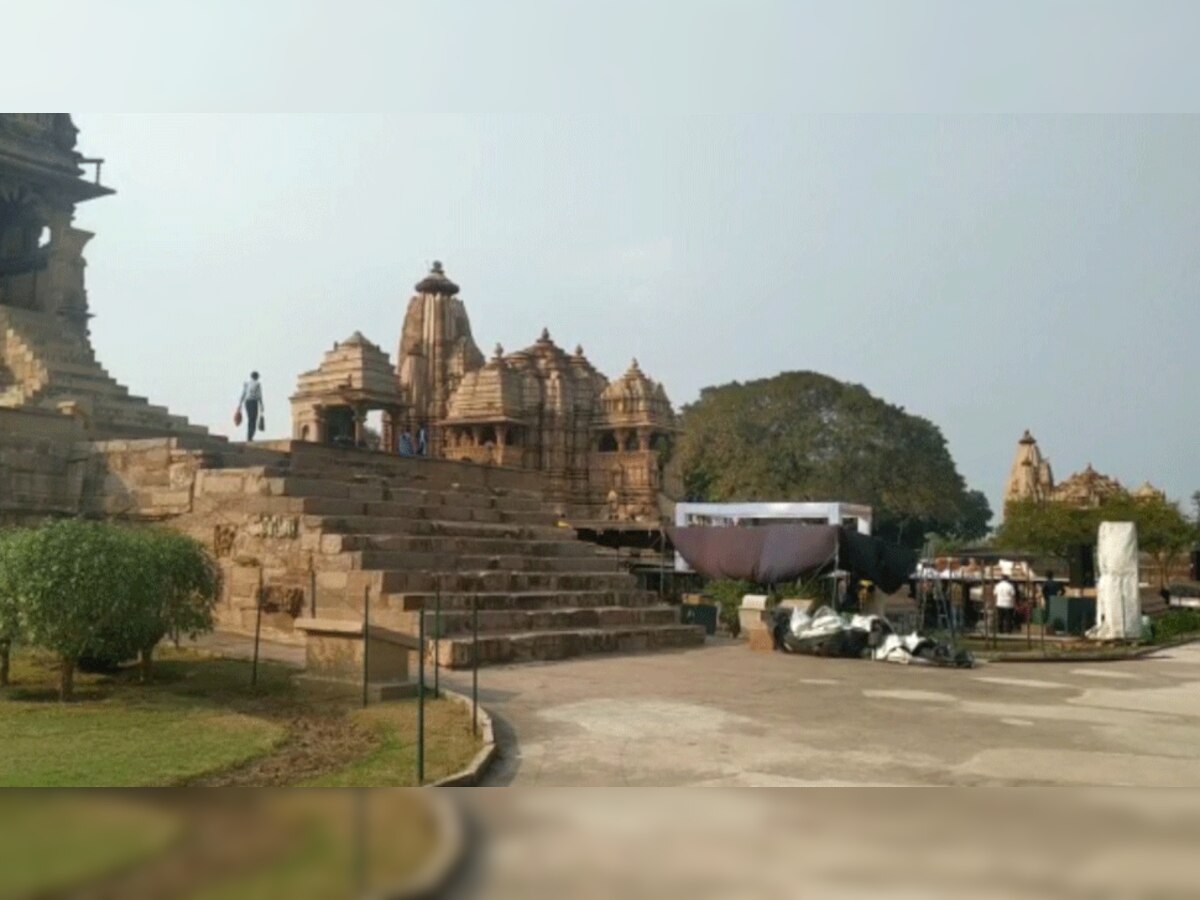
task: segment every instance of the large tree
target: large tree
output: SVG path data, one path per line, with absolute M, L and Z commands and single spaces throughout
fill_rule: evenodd
M 837 500 L 874 506 L 876 535 L 911 545 L 919 545 L 928 531 L 974 540 L 987 533 L 991 511 L 983 494 L 968 490 L 949 453 L 942 433 L 930 422 L 871 395 L 865 388 L 811 372 L 787 372 L 769 379 L 706 388 L 698 401 L 684 409 L 679 462 L 690 499 L 714 501 L 772 501 Z
M 1165 584 L 1172 569 L 1197 539 L 1197 526 L 1186 518 L 1177 504 L 1158 497 L 1134 497 L 1124 492 L 1105 499 L 1098 507 L 1078 508 L 1060 502 L 1025 500 L 1006 505 L 1004 522 L 997 532 L 996 543 L 1000 548 L 1066 556 L 1072 546 L 1096 543 L 1099 524 L 1105 521 L 1130 521 L 1137 526 L 1139 547 L 1153 558 L 1159 585 Z

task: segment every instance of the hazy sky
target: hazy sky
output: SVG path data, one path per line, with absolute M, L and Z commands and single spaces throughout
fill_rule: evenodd
M 449 4 L 434 11 L 396 3 L 377 29 L 345 15 L 325 28 L 308 4 L 292 3 L 267 42 L 230 33 L 230 22 L 192 16 L 178 46 L 186 76 L 133 64 L 136 34 L 120 31 L 89 78 L 74 83 L 84 101 L 137 81 L 125 98 L 156 109 L 176 100 L 201 108 L 329 106 L 334 96 L 409 112 L 373 115 L 76 115 L 83 152 L 105 157 L 104 177 L 118 195 L 82 206 L 77 222 L 98 234 L 87 250 L 94 337 L 103 363 L 122 381 L 219 432 L 227 432 L 241 381 L 252 366 L 264 373 L 270 434 L 288 431 L 287 394 L 333 343 L 359 329 L 394 355 L 405 304 L 431 259 L 440 258 L 461 288 L 481 348 L 527 346 L 545 325 L 567 350 L 581 341 L 595 365 L 615 377 L 635 355 L 678 405 L 694 400 L 702 386 L 808 368 L 854 382 L 939 424 L 966 479 L 997 502 L 1020 431 L 1031 427 L 1061 478 L 1089 462 L 1133 486 L 1148 478 L 1181 499 L 1200 486 L 1200 444 L 1192 408 L 1200 331 L 1200 117 L 1061 114 L 1068 110 L 1193 109 L 1196 81 L 1171 77 L 1171 67 L 1194 52 L 1195 6 L 1175 3 L 909 4 L 736 4 L 704 1 L 679 8 L 617 4 L 602 18 L 596 4 Z M 87 45 L 94 25 L 154 6 L 81 7 L 58 39 Z M 830 30 L 852 31 L 864 47 L 849 65 Z M 1045 115 L 947 115 L 977 110 L 1055 110 Z M 266 27 L 273 4 L 235 14 Z M 336 92 L 322 73 L 341 68 Z

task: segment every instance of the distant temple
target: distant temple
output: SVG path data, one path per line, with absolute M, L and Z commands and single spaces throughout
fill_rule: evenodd
M 293 402 L 293 438 L 328 443 L 351 440 L 361 443 L 366 413 L 383 410 L 383 446 L 396 450 L 401 445 L 427 448 L 428 455 L 476 463 L 540 470 L 547 476 L 546 497 L 575 519 L 658 522 L 665 464 L 677 431 L 676 416 L 663 386 L 646 376 L 635 360 L 621 378 L 611 382 L 590 363 L 580 346 L 571 354 L 558 347 L 545 328 L 534 345 L 507 355 L 499 345 L 486 361 L 474 340 L 459 289 L 436 261 L 408 304 L 394 371 L 382 350 L 358 334 L 332 348 L 320 368 L 302 375 Z
M 1016 455 L 1005 487 L 1004 500 L 1006 505 L 1011 502 L 1029 500 L 1057 502 L 1080 508 L 1097 507 L 1110 497 L 1128 494 L 1136 499 L 1165 499 L 1165 493 L 1147 482 L 1133 492 L 1128 492 L 1118 480 L 1097 472 L 1090 463 L 1083 470 L 1072 475 L 1060 483 L 1055 484 L 1048 457 L 1043 457 L 1034 437 L 1027 429 L 1019 441 Z

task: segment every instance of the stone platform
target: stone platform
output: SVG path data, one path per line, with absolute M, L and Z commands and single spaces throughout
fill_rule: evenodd
M 218 617 L 223 628 L 251 633 L 260 597 L 264 605 L 263 634 L 275 639 L 302 641 L 293 624 L 300 616 L 360 622 L 367 602 L 372 624 L 415 636 L 422 613 L 431 639 L 440 620 L 439 657 L 445 667 L 463 667 L 472 664 L 472 605 L 478 605 L 479 664 L 563 658 L 588 653 L 688 646 L 704 643 L 703 628 L 679 623 L 678 611 L 637 588 L 635 578 L 595 546 L 578 540 L 543 500 L 541 473 L 454 461 L 412 458 L 298 442 L 234 445 L 208 438 L 180 437 L 91 444 L 87 499 L 96 514 L 164 522 L 191 534 L 213 549 L 225 577 Z

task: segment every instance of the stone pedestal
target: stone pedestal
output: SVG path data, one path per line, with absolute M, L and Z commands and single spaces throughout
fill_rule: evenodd
M 414 656 L 419 650 L 419 641 L 412 636 L 374 625 L 370 626 L 368 640 L 364 646 L 362 622 L 307 618 L 295 620 L 294 627 L 306 636 L 306 669 L 303 679 L 362 686 L 365 673 L 370 697 L 385 700 L 416 695 L 417 685 L 410 675 L 418 658 Z M 364 667 L 364 648 L 367 652 L 367 659 Z

